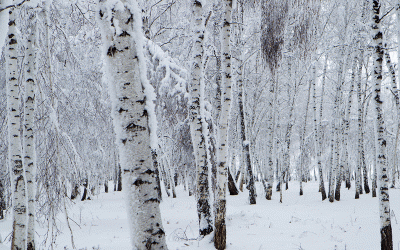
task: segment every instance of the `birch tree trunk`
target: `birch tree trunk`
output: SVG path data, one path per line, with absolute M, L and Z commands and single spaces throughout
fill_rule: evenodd
M 232 0 L 223 0 L 224 15 L 222 29 L 222 43 L 221 47 L 222 53 L 222 82 L 221 111 L 219 117 L 218 130 L 217 169 L 218 167 L 217 176 L 216 212 L 215 217 L 215 230 L 214 245 L 216 249 L 221 250 L 226 249 L 226 225 L 225 221 L 226 213 L 226 186 L 227 180 L 228 136 L 228 124 L 230 112 L 232 89 L 231 82 L 231 64 L 230 41 L 230 29 L 232 14 Z
M 361 81 L 362 67 L 361 58 L 362 60 L 362 53 L 360 58 L 359 65 L 358 74 L 357 85 L 357 89 L 358 111 L 358 117 L 357 121 L 358 125 L 358 146 L 357 165 L 355 183 L 355 199 L 359 199 L 359 196 L 362 191 L 361 182 L 361 169 L 362 159 L 361 161 L 362 143 L 363 143 L 362 138 L 363 129 L 362 118 L 363 114 L 362 101 L 361 99 L 362 95 Z
M 322 200 L 324 200 L 327 198 L 325 189 L 323 172 L 322 169 L 322 162 L 321 158 L 322 150 L 322 133 L 323 105 L 323 101 L 326 77 L 326 74 L 328 58 L 326 56 L 324 66 L 322 83 L 321 98 L 319 113 L 319 122 L 317 125 L 316 110 L 316 104 L 315 81 L 313 82 L 314 96 L 314 120 L 315 130 L 316 144 L 317 160 L 319 175 L 320 182 L 319 183 L 319 191 L 321 192 Z
M 213 230 L 211 215 L 208 175 L 208 167 L 205 141 L 205 137 L 202 114 L 201 105 L 203 99 L 202 92 L 204 81 L 203 62 L 202 62 L 204 50 L 203 49 L 204 31 L 205 29 L 202 15 L 203 13 L 202 4 L 202 0 L 193 0 L 192 5 L 193 6 L 194 30 L 193 61 L 191 80 L 191 83 L 189 89 L 191 97 L 189 111 L 191 132 L 195 155 L 197 174 L 197 208 L 199 219 L 199 235 L 204 236 L 210 234 Z
M 12 203 L 13 207 L 13 236 L 11 245 L 11 249 L 14 250 L 26 249 L 26 241 L 27 213 L 26 215 L 27 206 L 24 170 L 22 162 L 22 154 L 20 134 L 20 128 L 19 89 L 18 80 L 19 74 L 18 70 L 17 51 L 18 44 L 16 23 L 17 13 L 17 8 L 9 8 L 9 15 L 8 29 L 5 52 L 6 62 L 6 75 L 7 97 L 8 127 L 8 136 L 9 164 L 12 174 L 12 183 L 13 199 Z M 12 4 L 16 4 L 14 0 Z
M 149 129 L 153 127 L 150 123 L 154 123 L 155 116 L 151 113 L 153 104 L 153 90 L 146 78 L 146 66 L 143 53 L 143 44 L 142 22 L 137 2 L 124 0 L 116 1 L 100 0 L 98 12 L 99 23 L 102 29 L 102 36 L 104 47 L 103 53 L 106 65 L 106 80 L 109 84 L 109 90 L 112 103 L 112 114 L 122 173 L 122 182 L 126 200 L 126 205 L 130 228 L 132 249 L 166 249 L 165 235 L 161 218 L 154 165 L 152 160 L 150 134 Z
M 397 123 L 398 123 L 396 135 L 395 140 L 395 144 L 393 154 L 393 163 L 391 177 L 392 177 L 392 181 L 391 188 L 395 188 L 395 182 L 396 178 L 395 177 L 396 171 L 398 164 L 397 150 L 399 134 L 400 130 L 400 100 L 397 86 L 396 81 L 396 76 L 394 67 L 392 63 L 391 64 L 391 59 L 389 53 L 385 50 L 386 64 L 389 70 L 389 74 L 391 75 L 391 82 L 392 92 L 394 96 L 395 103 L 397 112 Z
M 33 130 L 35 114 L 35 100 L 36 78 L 36 54 L 35 50 L 36 44 L 36 14 L 34 10 L 30 10 L 29 19 L 30 28 L 28 26 L 29 34 L 27 41 L 25 71 L 25 86 L 24 99 L 25 103 L 24 110 L 24 132 L 23 130 L 24 138 L 23 142 L 24 158 L 23 163 L 25 171 L 27 186 L 28 212 L 27 244 L 27 250 L 35 250 L 35 191 L 36 187 L 35 183 L 36 171 L 34 134 Z
M 372 19 L 373 17 L 372 31 L 374 51 L 373 56 L 373 79 L 375 84 L 374 93 L 375 97 L 374 98 L 375 102 L 376 116 L 375 123 L 376 121 L 377 145 L 377 152 L 376 156 L 377 160 L 377 168 L 379 169 L 380 179 L 379 197 L 380 215 L 381 248 L 381 250 L 393 250 L 392 231 L 390 213 L 390 208 L 387 171 L 386 148 L 385 132 L 382 108 L 383 99 L 381 97 L 382 69 L 383 53 L 382 43 L 383 37 L 380 20 L 380 0 L 373 0 L 373 9 L 372 7 L 373 14 Z
M 300 165 L 300 177 L 299 175 L 300 181 L 300 193 L 299 191 L 300 196 L 303 195 L 303 189 L 304 169 L 304 160 L 305 148 L 304 150 L 305 144 L 305 137 L 307 125 L 308 115 L 308 109 L 310 101 L 311 89 L 315 80 L 316 79 L 313 79 L 309 80 L 309 85 L 307 95 L 306 109 L 305 112 L 304 124 L 302 132 L 300 136 L 300 142 L 301 140 L 300 149 L 300 158 L 301 156 Z

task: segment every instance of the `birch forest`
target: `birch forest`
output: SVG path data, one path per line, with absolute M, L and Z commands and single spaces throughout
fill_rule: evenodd
M 83 250 L 157 250 L 161 249 L 274 250 L 396 250 L 400 249 L 400 172 L 399 168 L 400 148 L 400 0 L 11 0 L 0 0 L 0 250 L 78 249 Z

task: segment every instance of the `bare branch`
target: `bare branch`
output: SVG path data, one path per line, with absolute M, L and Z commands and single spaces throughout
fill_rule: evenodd
M 1 12 L 8 9 L 21 6 L 21 5 L 27 1 L 30 1 L 28 0 L 23 0 L 23 1 L 17 4 L 7 6 L 3 8 L 0 8 L 0 12 Z

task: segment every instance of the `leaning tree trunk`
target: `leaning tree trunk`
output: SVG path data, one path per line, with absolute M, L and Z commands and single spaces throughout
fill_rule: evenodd
M 221 46 L 222 54 L 222 82 L 221 109 L 219 113 L 218 131 L 217 166 L 218 169 L 217 174 L 217 189 L 216 200 L 215 229 L 214 245 L 216 249 L 221 250 L 226 249 L 226 225 L 225 221 L 226 213 L 226 194 L 228 146 L 228 130 L 231 102 L 232 91 L 231 76 L 231 64 L 230 41 L 230 30 L 232 11 L 232 0 L 224 0 L 223 4 L 224 8 L 224 17 L 222 31 L 222 42 Z
M 202 60 L 204 51 L 203 50 L 204 30 L 205 30 L 202 13 L 202 2 L 199 0 L 193 0 L 194 33 L 193 56 L 193 65 L 191 77 L 191 82 L 189 88 L 191 97 L 189 110 L 190 118 L 190 125 L 193 145 L 194 147 L 197 175 L 197 209 L 199 220 L 199 234 L 203 236 L 210 234 L 213 230 L 211 214 L 208 175 L 208 169 L 205 139 L 205 134 L 203 122 L 205 122 L 202 116 L 202 103 L 203 97 L 204 80 L 203 64 Z
M 7 97 L 8 129 L 8 140 L 9 162 L 12 174 L 13 208 L 13 235 L 11 247 L 12 250 L 22 249 L 26 249 L 26 240 L 27 216 L 26 211 L 27 209 L 24 171 L 22 161 L 22 154 L 20 136 L 20 120 L 19 97 L 19 90 L 18 79 L 19 75 L 17 57 L 18 57 L 17 50 L 18 45 L 17 40 L 17 30 L 16 26 L 17 10 L 16 8 L 9 8 L 9 24 L 5 51 L 6 63 L 6 75 Z
M 27 185 L 28 215 L 27 240 L 27 250 L 35 250 L 35 189 L 36 188 L 35 181 L 36 174 L 35 149 L 34 134 L 33 130 L 35 114 L 36 63 L 36 54 L 35 49 L 36 41 L 36 16 L 34 10 L 30 10 L 29 17 L 29 28 L 28 26 L 29 35 L 27 41 L 25 71 L 25 86 L 24 99 L 25 103 L 24 110 L 24 132 L 23 130 L 24 138 L 23 143 L 24 157 L 23 164 L 25 169 L 25 173 Z
M 112 103 L 112 114 L 117 145 L 118 145 L 123 182 L 123 188 L 126 198 L 128 216 L 130 228 L 132 249 L 166 249 L 165 235 L 161 218 L 155 173 L 151 151 L 150 133 L 149 129 L 153 127 L 150 123 L 155 122 L 155 118 L 153 106 L 153 90 L 146 77 L 146 66 L 143 51 L 143 45 L 142 22 L 137 2 L 124 0 L 116 1 L 100 0 L 98 16 L 101 28 L 104 47 L 103 54 L 107 65 L 106 80 L 109 84 L 109 90 Z
M 374 98 L 375 102 L 376 116 L 375 123 L 376 121 L 377 145 L 377 168 L 379 168 L 380 180 L 379 198 L 380 214 L 381 249 L 382 250 L 392 250 L 393 248 L 392 231 L 390 215 L 390 209 L 389 196 L 387 171 L 386 148 L 385 131 L 382 108 L 383 100 L 381 94 L 382 72 L 383 49 L 382 42 L 383 34 L 381 29 L 380 16 L 380 0 L 373 0 L 373 19 L 372 30 L 374 51 L 373 56 L 373 79 L 375 84 L 374 93 L 375 97 Z

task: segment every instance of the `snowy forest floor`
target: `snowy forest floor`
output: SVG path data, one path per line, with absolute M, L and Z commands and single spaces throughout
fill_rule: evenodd
M 317 183 L 313 182 L 305 183 L 304 194 L 301 198 L 298 194 L 299 190 L 299 182 L 290 182 L 288 190 L 283 192 L 283 203 L 279 204 L 279 193 L 275 192 L 271 201 L 265 200 L 262 187 L 257 183 L 258 196 L 256 205 L 248 205 L 248 191 L 241 193 L 237 196 L 227 196 L 227 250 L 261 250 L 265 249 L 282 250 L 298 249 L 309 250 L 331 250 L 380 249 L 379 217 L 378 198 L 372 198 L 370 193 L 361 195 L 359 200 L 354 200 L 354 182 L 350 190 L 342 189 L 341 201 L 332 203 L 327 200 L 322 202 Z M 68 214 L 76 249 L 124 250 L 130 248 L 128 224 L 122 192 L 102 193 L 88 201 L 78 201 L 69 207 Z M 209 250 L 214 249 L 210 236 L 198 241 L 198 226 L 195 197 L 191 197 L 184 191 L 182 186 L 177 186 L 177 196 L 174 200 L 163 192 L 163 201 L 160 206 L 169 249 L 192 249 Z M 393 242 L 395 250 L 400 250 L 400 225 L 397 218 L 400 214 L 400 189 L 390 189 L 390 197 L 392 216 Z M 60 233 L 56 239 L 55 249 L 72 249 L 71 235 L 66 223 L 65 215 L 61 214 L 57 223 Z M 5 220 L 0 223 L 0 232 L 5 244 L 0 249 L 10 249 L 11 215 Z M 36 240 L 40 249 L 44 249 L 42 243 L 47 229 L 38 227 Z

